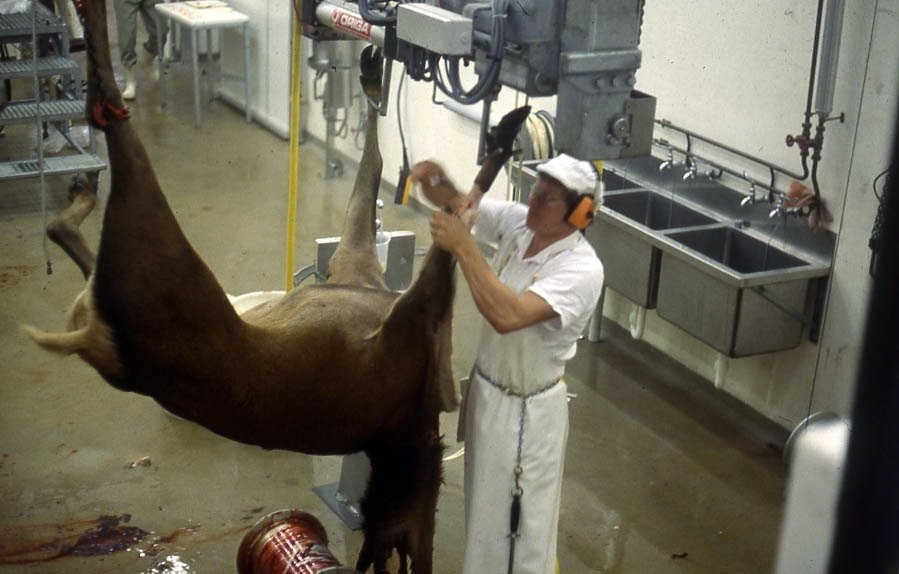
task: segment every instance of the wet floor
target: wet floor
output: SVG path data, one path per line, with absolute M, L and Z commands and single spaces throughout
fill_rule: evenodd
M 17 330 L 25 322 L 50 330 L 63 328 L 66 309 L 84 284 L 79 271 L 56 246 L 48 246 L 53 273 L 46 274 L 40 191 L 37 181 L 0 182 L 0 572 L 59 573 L 234 573 L 237 549 L 248 528 L 268 512 L 294 507 L 317 515 L 328 532 L 333 554 L 351 565 L 361 544 L 361 534 L 348 528 L 311 489 L 338 481 L 342 459 L 260 449 L 235 443 L 165 413 L 151 399 L 115 390 L 77 358 L 59 358 L 38 349 Z M 600 343 L 582 342 L 568 372 L 571 420 L 560 527 L 559 563 L 562 573 L 758 573 L 771 571 L 776 551 L 785 481 L 780 450 L 785 434 L 605 320 Z M 202 128 L 194 128 L 187 86 L 165 114 L 158 109 L 155 88 L 141 87 L 131 115 L 151 155 L 158 176 L 185 233 L 230 294 L 283 287 L 288 144 L 219 101 L 205 106 Z M 324 153 L 315 142 L 302 145 L 296 264 L 298 268 L 314 260 L 314 238 L 338 235 L 351 185 L 352 168 L 341 178 L 323 181 Z M 445 462 L 445 482 L 439 503 L 434 557 L 436 574 L 460 572 L 463 532 L 462 459 Z M 466 374 L 475 350 L 470 334 L 478 317 L 462 282 L 456 304 L 454 369 L 460 378 Z M 410 208 L 393 206 L 385 188 L 385 227 L 415 231 L 419 248 L 430 244 L 425 217 Z M 68 177 L 47 178 L 47 207 L 51 213 L 65 207 Z M 462 446 L 454 442 L 456 418 L 452 413 L 443 418 L 449 455 Z M 100 228 L 100 208 L 82 226 L 94 246 Z M 0 145 L 20 144 L 25 135 L 8 130 Z M 105 201 L 108 176 L 101 176 L 101 209 Z

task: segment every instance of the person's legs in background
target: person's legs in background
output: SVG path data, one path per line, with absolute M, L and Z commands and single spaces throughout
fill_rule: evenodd
M 167 20 L 159 16 L 154 7 L 163 0 L 142 0 L 140 7 L 140 14 L 148 34 L 148 39 L 143 45 L 145 49 L 151 56 L 151 73 L 154 79 L 158 80 L 158 67 L 156 64 L 155 59 L 162 56 L 164 46 L 168 32 Z M 163 41 L 163 46 L 157 46 L 157 32 L 161 33 Z
M 122 92 L 123 99 L 132 101 L 136 96 L 136 80 L 134 66 L 137 62 L 136 45 L 137 30 L 136 21 L 136 15 L 140 7 L 141 0 L 114 0 L 116 16 L 119 49 L 121 62 L 124 68 L 125 82 L 125 87 Z
M 151 63 L 162 51 L 162 47 L 157 45 L 157 28 L 159 27 L 164 39 L 167 34 L 167 21 L 163 18 L 158 18 L 154 6 L 162 0 L 114 0 L 117 24 L 121 62 L 124 68 L 125 86 L 122 92 L 123 99 L 132 100 L 136 98 L 137 81 L 134 67 L 138 60 L 136 49 L 137 39 L 137 18 L 139 14 L 147 33 L 148 39 L 143 45 L 151 57 Z M 153 79 L 158 79 L 158 67 L 154 65 L 150 68 Z

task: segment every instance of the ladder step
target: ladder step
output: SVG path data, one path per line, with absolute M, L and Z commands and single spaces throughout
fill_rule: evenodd
M 70 121 L 85 121 L 86 104 L 83 99 L 83 72 L 80 64 L 68 56 L 69 46 L 68 30 L 63 20 L 36 0 L 32 0 L 28 10 L 18 13 L 0 14 L 0 43 L 23 42 L 31 43 L 34 34 L 48 40 L 56 55 L 39 58 L 28 57 L 15 60 L 0 61 L 0 79 L 10 80 L 35 77 L 54 81 L 62 91 L 56 94 L 57 99 L 45 100 L 38 94 L 37 99 L 5 102 L 0 108 L 0 127 L 15 124 L 33 124 L 37 137 L 50 124 L 61 130 Z M 40 158 L 12 159 L 6 153 L 6 161 L 0 161 L 0 181 L 33 178 L 43 174 L 48 176 L 96 172 L 107 168 L 105 160 L 94 153 L 85 151 L 76 145 L 76 152 Z M 94 143 L 91 135 L 91 150 Z
M 81 73 L 81 68 L 77 61 L 70 58 L 59 56 L 40 58 L 36 61 L 38 76 L 42 78 L 66 74 L 74 76 L 80 79 Z M 35 62 L 29 59 L 0 61 L 0 77 L 7 79 L 32 77 Z
M 34 102 L 10 102 L 0 113 L 0 125 L 20 124 L 24 123 L 35 122 L 39 110 L 42 120 L 51 122 L 56 121 L 75 119 L 83 119 L 85 115 L 85 102 L 78 100 L 51 100 L 38 103 Z
M 93 154 L 81 154 L 65 156 L 44 158 L 44 175 L 61 175 L 105 170 L 106 164 L 102 158 Z M 35 159 L 0 163 L 0 181 L 35 177 L 40 175 L 40 161 Z
M 19 41 L 29 39 L 32 33 L 33 18 L 30 11 L 1 15 L 0 20 L 0 38 L 9 41 Z M 38 2 L 35 6 L 37 10 L 37 33 L 58 33 L 66 31 L 66 26 L 62 20 Z

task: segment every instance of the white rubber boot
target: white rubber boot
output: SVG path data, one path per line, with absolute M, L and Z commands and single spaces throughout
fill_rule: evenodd
M 125 86 L 122 92 L 122 96 L 124 100 L 134 100 L 136 97 L 136 78 L 134 68 L 125 68 Z
M 150 77 L 154 82 L 158 82 L 160 77 L 159 69 L 160 65 L 159 57 L 152 57 L 150 64 L 151 68 L 150 69 Z

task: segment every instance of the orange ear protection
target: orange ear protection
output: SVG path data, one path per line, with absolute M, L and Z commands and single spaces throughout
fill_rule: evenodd
M 566 216 L 566 221 L 581 231 L 585 229 L 593 222 L 595 203 L 593 196 L 588 194 L 579 195 L 575 203 L 570 207 Z

